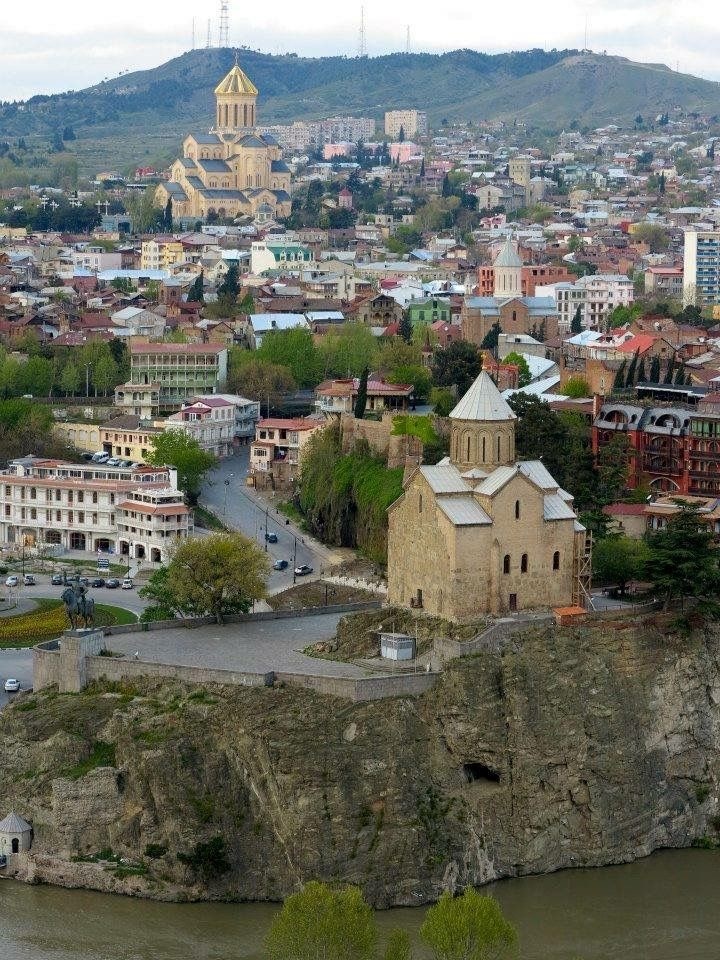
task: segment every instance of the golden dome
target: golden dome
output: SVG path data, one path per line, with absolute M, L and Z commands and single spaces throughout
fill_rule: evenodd
M 227 75 L 215 89 L 215 95 L 235 95 L 258 96 L 258 90 L 236 63 Z

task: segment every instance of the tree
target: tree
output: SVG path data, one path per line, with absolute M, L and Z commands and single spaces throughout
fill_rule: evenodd
M 468 341 L 454 341 L 446 348 L 436 350 L 433 357 L 432 370 L 433 383 L 439 387 L 445 387 L 456 386 L 458 397 L 464 395 L 477 377 L 481 370 L 481 356 L 476 346 Z
M 609 442 L 601 447 L 597 458 L 598 476 L 598 497 L 603 504 L 613 503 L 618 500 L 627 486 L 629 466 L 633 450 L 627 434 L 623 433 L 616 433 Z
M 165 229 L 172 232 L 173 222 L 173 210 L 172 199 L 168 198 L 165 206 L 163 224 Z
M 337 330 L 331 329 L 321 338 L 318 349 L 323 366 L 324 377 L 333 376 L 346 377 L 359 376 L 365 367 L 375 368 L 378 358 L 378 344 L 369 327 L 362 323 L 353 322 L 340 325 Z
M 371 960 L 374 956 L 377 939 L 377 932 L 371 908 L 365 902 L 359 889 L 353 886 L 335 889 L 313 880 L 299 892 L 288 897 L 279 913 L 275 916 L 266 939 L 266 949 L 269 960 Z
M 625 376 L 626 362 L 624 359 L 616 372 L 613 383 L 613 391 L 622 391 L 625 386 Z
M 481 343 L 481 350 L 491 350 L 494 354 L 497 349 L 499 341 L 499 336 L 502 331 L 499 321 L 495 321 L 490 329 L 484 337 Z
M 406 137 L 404 127 L 405 126 L 401 125 L 399 130 L 398 137 L 398 142 L 402 143 L 403 142 L 405 141 Z
M 187 301 L 194 303 L 200 303 L 204 302 L 204 273 L 202 270 L 188 290 Z
M 408 384 L 413 386 L 413 401 L 423 401 L 429 396 L 432 383 L 430 374 L 425 367 L 419 364 L 410 364 L 406 365 L 399 365 L 388 375 L 388 382 L 395 384 Z
M 581 306 L 578 305 L 571 321 L 570 332 L 574 335 L 582 332 L 582 313 Z
M 153 438 L 151 449 L 147 456 L 147 463 L 154 466 L 172 466 L 178 471 L 178 486 L 185 494 L 190 504 L 196 502 L 205 474 L 217 463 L 214 455 L 202 449 L 197 441 L 179 429 L 169 429 Z
M 82 373 L 79 367 L 74 361 L 70 361 L 63 368 L 60 379 L 60 386 L 66 395 L 75 396 L 79 391 L 82 380 Z
M 569 378 L 561 389 L 561 393 L 566 396 L 574 399 L 578 399 L 592 396 L 592 391 L 590 386 L 584 377 L 578 375 Z
M 670 241 L 670 237 L 667 231 L 663 227 L 658 224 L 648 223 L 640 223 L 633 229 L 632 236 L 632 240 L 647 243 L 649 248 L 649 252 L 654 254 L 664 252 L 668 248 Z
M 656 354 L 651 360 L 649 378 L 650 382 L 657 385 L 660 381 L 660 362 L 659 358 Z
M 62 135 L 62 141 L 68 142 L 76 140 L 76 135 L 72 126 L 69 125 L 64 127 Z
M 322 358 L 309 329 L 297 327 L 292 329 L 271 331 L 263 337 L 262 343 L 256 354 L 258 359 L 285 366 L 290 370 L 295 381 L 301 387 L 314 387 L 321 381 L 323 369 Z
M 594 575 L 602 582 L 616 584 L 624 596 L 629 580 L 639 579 L 643 577 L 648 556 L 648 546 L 641 540 L 632 539 L 626 536 L 612 534 L 602 539 L 594 546 L 592 559 Z
M 412 960 L 412 949 L 410 939 L 408 934 L 404 929 L 395 928 L 390 932 L 383 956 L 383 960 Z
M 357 419 L 363 419 L 367 405 L 367 391 L 369 371 L 366 366 L 361 373 L 356 400 L 354 407 L 354 417 Z
M 235 304 L 240 291 L 239 276 L 238 266 L 233 263 L 229 268 L 224 279 L 218 287 L 217 292 L 218 298 L 230 304 Z
M 109 352 L 99 357 L 93 367 L 92 372 L 93 384 L 96 390 L 101 391 L 104 396 L 119 383 L 118 368 L 112 356 Z
M 668 359 L 665 376 L 663 382 L 665 384 L 673 384 L 673 377 L 674 373 L 675 363 L 674 355 L 671 355 L 669 359 Z
M 141 595 L 156 605 L 180 615 L 198 617 L 210 615 L 220 624 L 227 616 L 248 612 L 255 601 L 263 599 L 266 593 L 265 583 L 271 566 L 268 555 L 251 540 L 236 532 L 222 532 L 199 538 L 186 538 L 177 542 L 172 549 L 166 570 L 157 571 L 141 591 Z
M 636 351 L 633 355 L 628 370 L 625 385 L 626 388 L 630 389 L 634 388 L 638 357 L 638 352 Z
M 432 404 L 435 414 L 440 417 L 448 417 L 450 413 L 455 405 L 455 398 L 450 390 L 443 388 L 432 388 L 430 396 L 430 403 Z
M 413 328 L 408 311 L 403 311 L 401 319 L 399 323 L 398 334 L 406 343 L 410 343 L 412 341 L 413 333 Z
M 435 960 L 502 960 L 517 955 L 518 936 L 515 928 L 506 920 L 498 903 L 494 898 L 481 895 L 469 887 L 461 897 L 454 898 L 447 891 L 435 905 L 428 910 L 420 931 L 420 936 L 430 949 Z
M 22 393 L 31 393 L 36 396 L 47 396 L 51 394 L 54 381 L 54 369 L 51 360 L 40 356 L 32 356 L 21 368 Z
M 645 357 L 643 356 L 640 361 L 637 374 L 637 383 L 640 384 L 646 382 L 647 377 L 646 372 L 645 361 Z
M 291 372 L 287 367 L 267 361 L 258 360 L 254 354 L 247 351 L 238 351 L 247 360 L 237 364 L 231 364 L 228 380 L 228 386 L 234 392 L 267 405 L 266 413 L 269 417 L 271 407 L 276 406 L 282 398 L 296 390 L 296 383 Z M 230 355 L 234 356 L 235 350 Z
M 649 551 L 647 571 L 655 593 L 663 598 L 666 607 L 673 600 L 680 599 L 683 606 L 685 598 L 693 596 L 706 601 L 716 594 L 720 580 L 720 571 L 718 565 L 719 554 L 713 544 L 713 532 L 701 516 L 699 505 L 677 498 L 678 512 L 668 520 L 666 527 L 651 536 L 648 541 Z
M 527 360 L 520 354 L 515 351 L 511 351 L 503 360 L 503 364 L 516 366 L 518 369 L 518 387 L 522 388 L 530 383 L 532 378 L 530 369 Z

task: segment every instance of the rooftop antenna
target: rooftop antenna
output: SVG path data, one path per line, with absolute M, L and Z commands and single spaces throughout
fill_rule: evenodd
M 196 49 L 196 20 L 194 16 L 192 19 L 192 50 Z
M 584 42 L 583 52 L 588 52 L 588 17 L 586 13 L 585 21 Z
M 208 17 L 207 24 L 207 32 L 206 45 L 206 49 L 210 49 L 211 45 L 211 21 Z
M 221 0 L 220 7 L 219 36 L 219 47 L 226 48 L 229 46 L 229 0 Z
M 410 54 L 411 50 L 410 27 L 408 24 L 406 32 L 406 53 Z
M 364 6 L 361 6 L 361 11 L 358 48 L 358 57 L 363 58 L 367 56 L 364 10 Z

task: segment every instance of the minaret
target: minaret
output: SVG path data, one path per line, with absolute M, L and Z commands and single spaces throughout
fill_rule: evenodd
M 508 299 L 522 296 L 522 270 L 523 264 L 509 235 L 494 263 L 494 291 L 493 296 L 497 299 Z
M 250 132 L 256 126 L 256 104 L 258 90 L 239 66 L 236 59 L 235 65 L 215 89 L 216 103 L 216 124 L 213 132 L 223 135 L 234 135 Z
M 450 460 L 462 473 L 476 468 L 489 473 L 498 467 L 515 463 L 515 414 L 503 398 L 488 372 L 482 371 L 470 388 L 450 413 L 451 427 Z

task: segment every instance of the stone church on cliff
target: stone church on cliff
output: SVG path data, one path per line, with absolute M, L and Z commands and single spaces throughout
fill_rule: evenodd
M 487 372 L 482 372 L 451 413 L 450 456 L 434 466 L 419 466 L 405 481 L 403 494 L 389 509 L 388 558 L 388 603 L 411 608 L 456 621 L 532 608 L 583 605 L 589 585 L 590 541 L 572 506 L 573 497 L 558 486 L 541 461 L 515 460 L 515 416 Z
M 257 118 L 256 111 L 258 90 L 236 63 L 215 90 L 216 104 L 215 124 L 208 134 L 188 134 L 183 143 L 183 157 L 175 161 L 171 168 L 170 180 L 159 185 L 155 197 L 156 204 L 164 206 L 171 200 L 173 219 L 205 219 L 212 214 L 222 219 L 246 216 L 278 219 L 289 216 L 291 211 L 291 171 L 283 160 L 280 146 L 270 135 L 259 135 L 256 129 Z

